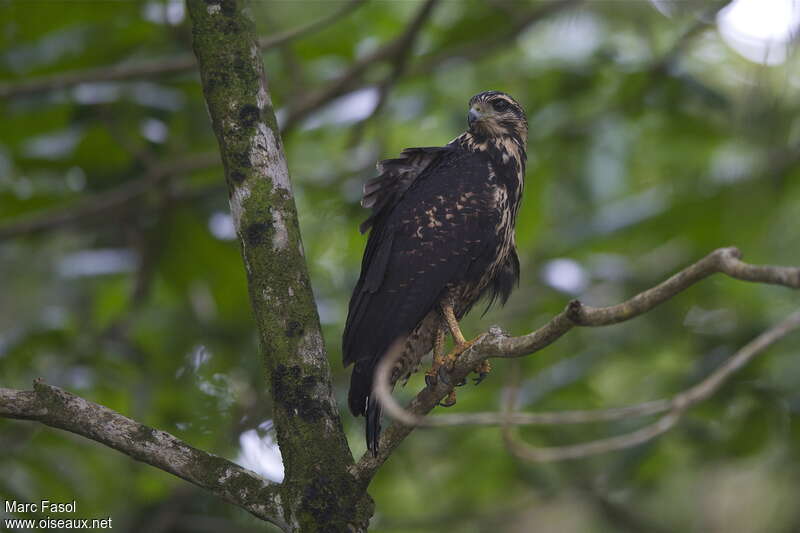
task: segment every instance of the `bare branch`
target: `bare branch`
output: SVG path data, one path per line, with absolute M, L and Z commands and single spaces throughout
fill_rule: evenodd
M 289 42 L 319 31 L 341 18 L 349 14 L 357 8 L 366 3 L 366 0 L 350 0 L 339 8 L 315 21 L 306 24 L 268 37 L 260 38 L 258 44 L 262 51 L 273 49 Z
M 362 79 L 369 67 L 383 61 L 390 61 L 402 58 L 406 50 L 429 17 L 438 0 L 426 0 L 399 36 L 357 61 L 348 69 L 328 85 L 312 93 L 295 105 L 290 106 L 289 112 L 281 131 L 288 132 L 310 114 L 332 100 L 347 93 L 363 86 Z
M 63 229 L 86 219 L 116 211 L 135 199 L 145 194 L 168 178 L 181 175 L 212 166 L 220 162 L 219 155 L 215 152 L 211 153 L 196 154 L 162 165 L 156 166 L 140 179 L 126 182 L 113 189 L 86 197 L 71 205 L 23 217 L 0 226 L 0 241 L 57 228 Z
M 287 133 L 309 115 L 335 98 L 363 88 L 369 85 L 363 78 L 370 67 L 384 61 L 394 61 L 404 53 L 404 40 L 418 31 L 418 27 L 428 16 L 433 3 L 429 0 L 420 9 L 401 35 L 359 60 L 340 76 L 335 79 L 328 85 L 311 94 L 290 108 L 282 130 Z M 512 40 L 532 25 L 566 9 L 579 5 L 585 0 L 556 0 L 520 14 L 507 31 L 488 39 L 470 43 L 423 57 L 412 68 L 402 69 L 412 76 L 426 75 L 435 70 L 441 65 L 454 58 L 462 58 L 477 59 L 497 49 L 505 43 Z
M 134 64 L 120 64 L 73 72 L 62 73 L 21 82 L 0 84 L 0 98 L 8 98 L 29 95 L 76 86 L 82 83 L 118 81 L 140 78 L 152 78 L 156 76 L 186 72 L 195 69 L 196 61 L 193 54 L 187 53 L 172 57 Z M 318 31 L 351 12 L 365 2 L 365 0 L 351 0 L 331 13 L 304 25 L 267 37 L 259 39 L 258 44 L 262 51 L 272 50 L 291 41 Z
M 167 58 L 130 65 L 125 63 L 71 72 L 56 74 L 15 83 L 6 83 L 0 84 L 0 98 L 10 98 L 31 95 L 51 91 L 70 88 L 83 83 L 89 83 L 119 81 L 141 78 L 151 78 L 166 74 L 185 72 L 193 69 L 195 65 L 193 57 L 187 54 L 182 54 L 175 57 Z
M 505 425 L 503 433 L 504 441 L 511 452 L 518 457 L 529 461 L 546 462 L 580 458 L 635 446 L 653 439 L 674 427 L 688 408 L 710 397 L 733 374 L 770 346 L 788 334 L 800 328 L 800 311 L 797 311 L 780 323 L 766 331 L 742 348 L 703 381 L 668 400 L 669 412 L 652 424 L 626 434 L 575 445 L 543 448 L 530 446 L 517 438 L 510 430 L 511 426 Z
M 514 358 L 534 353 L 548 346 L 576 326 L 595 327 L 623 322 L 646 312 L 714 273 L 722 273 L 739 280 L 779 285 L 800 289 L 800 268 L 792 267 L 752 265 L 741 261 L 738 249 L 732 247 L 718 249 L 656 286 L 643 292 L 620 304 L 607 307 L 584 306 L 577 300 L 571 302 L 564 311 L 530 334 L 518 337 L 507 337 L 498 332 L 491 331 L 486 334 L 458 359 L 450 373 L 450 383 L 457 383 L 466 377 L 482 360 L 493 357 Z M 658 400 L 633 406 L 593 411 L 571 411 L 563 413 L 483 413 L 451 414 L 432 417 L 425 417 L 452 389 L 441 380 L 434 386 L 424 388 L 404 410 L 392 397 L 389 379 L 392 364 L 398 353 L 391 351 L 376 368 L 375 392 L 386 413 L 397 420 L 387 430 L 381 440 L 381 451 L 377 459 L 365 454 L 356 466 L 357 475 L 367 482 L 389 454 L 412 430 L 414 426 L 430 426 L 480 424 L 512 425 L 529 424 L 556 424 L 611 420 L 632 416 L 644 416 L 669 411 L 671 412 L 652 426 L 640 430 L 631 438 L 647 440 L 669 429 L 677 420 L 674 416 L 675 400 Z M 737 369 L 747 362 L 735 356 Z M 725 369 L 719 381 L 726 379 L 732 371 Z M 604 446 L 615 445 L 616 441 L 610 440 Z M 716 390 L 717 382 L 708 394 Z
M 704 11 L 697 16 L 695 22 L 686 29 L 679 38 L 675 41 L 670 49 L 656 62 L 651 66 L 651 71 L 655 72 L 664 71 L 670 68 L 676 63 L 678 59 L 684 55 L 693 42 L 707 30 L 715 26 L 717 14 L 731 3 L 731 0 L 716 0 L 709 5 Z
M 354 125 L 354 131 L 350 144 L 355 144 L 359 141 L 367 123 L 379 115 L 386 103 L 393 88 L 405 72 L 415 48 L 415 43 L 426 19 L 430 17 L 433 7 L 438 0 L 431 0 L 420 10 L 408 26 L 407 30 L 401 36 L 397 48 L 398 52 L 393 59 L 393 64 L 390 72 L 378 84 L 378 100 L 369 115 Z
M 497 35 L 451 48 L 432 53 L 420 59 L 415 68 L 411 69 L 410 76 L 423 75 L 433 72 L 445 63 L 455 58 L 475 60 L 485 56 L 500 48 L 508 42 L 515 39 L 533 25 L 563 11 L 576 7 L 585 2 L 585 0 L 557 0 L 550 2 L 545 2 L 536 7 L 520 13 L 515 16 L 510 27 Z
M 613 306 L 596 308 L 584 305 L 577 301 L 570 302 L 566 309 L 541 328 L 525 336 L 511 337 L 488 336 L 475 351 L 479 351 L 478 361 L 487 357 L 520 357 L 546 347 L 575 326 L 595 327 L 613 324 L 629 320 L 650 310 L 696 283 L 715 273 L 723 273 L 738 280 L 780 285 L 796 289 L 800 287 L 800 268 L 790 267 L 752 265 L 740 261 L 741 254 L 738 249 L 731 247 L 718 249 L 696 263 L 679 272 L 660 284 L 622 303 Z
M 239 506 L 257 517 L 270 522 L 285 531 L 289 531 L 278 496 L 278 485 L 271 483 L 257 474 L 223 458 L 195 448 L 166 432 L 143 425 L 110 409 L 36 379 L 33 390 L 22 391 L 0 388 L 0 417 L 34 421 L 59 429 L 65 430 L 98 442 L 123 453 L 134 459 L 148 464 L 181 478 L 209 491 L 226 502 Z

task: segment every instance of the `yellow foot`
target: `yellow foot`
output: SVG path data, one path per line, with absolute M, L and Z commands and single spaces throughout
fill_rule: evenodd
M 440 406 L 445 407 L 451 407 L 456 404 L 456 394 L 455 390 L 451 390 L 449 394 L 439 403 Z
M 481 383 L 488 375 L 492 369 L 491 364 L 489 360 L 484 360 L 475 368 L 475 372 L 478 373 L 478 377 L 474 378 L 474 384 L 477 385 Z
M 483 338 L 485 334 L 482 334 L 477 337 L 469 341 L 458 344 L 456 346 L 452 351 L 445 356 L 444 361 L 444 366 L 449 369 L 451 369 L 453 365 L 460 355 L 466 351 Z
M 425 382 L 428 387 L 434 387 L 438 382 L 439 375 L 444 359 L 443 355 L 445 343 L 445 332 L 443 328 L 439 327 L 434 338 L 433 357 L 431 368 L 425 373 Z

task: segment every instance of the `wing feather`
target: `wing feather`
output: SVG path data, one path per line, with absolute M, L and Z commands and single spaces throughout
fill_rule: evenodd
M 364 185 L 361 206 L 372 209 L 372 213 L 360 226 L 361 233 L 365 233 L 375 222 L 382 215 L 400 200 L 405 192 L 422 173 L 435 161 L 453 148 L 447 147 L 420 147 L 404 149 L 399 158 L 383 160 L 377 164 L 379 176 L 370 180 Z
M 385 194 L 399 195 L 372 215 L 371 230 L 362 265 L 361 275 L 352 296 L 343 341 L 344 364 L 355 363 L 350 392 L 350 407 L 354 414 L 364 414 L 372 386 L 372 375 L 377 362 L 395 341 L 409 334 L 439 302 L 450 284 L 457 284 L 488 268 L 499 238 L 495 230 L 500 214 L 494 206 L 493 190 L 489 182 L 489 163 L 479 154 L 448 148 L 428 163 L 424 170 L 409 183 L 397 186 L 391 193 L 386 189 Z

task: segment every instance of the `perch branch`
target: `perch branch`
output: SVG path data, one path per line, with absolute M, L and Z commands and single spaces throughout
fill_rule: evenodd
M 739 280 L 800 288 L 800 268 L 792 267 L 751 265 L 740 260 L 741 255 L 738 249 L 732 247 L 718 249 L 656 286 L 641 293 L 622 303 L 607 307 L 584 306 L 577 300 L 570 302 L 567 308 L 541 327 L 526 336 L 507 337 L 495 332 L 486 334 L 458 359 L 450 373 L 450 383 L 457 383 L 463 379 L 483 360 L 494 357 L 503 358 L 514 358 L 534 353 L 548 346 L 576 326 L 595 327 L 613 324 L 629 320 L 646 312 L 714 273 L 722 273 Z M 375 392 L 386 413 L 396 420 L 384 433 L 378 457 L 364 456 L 355 467 L 357 474 L 364 482 L 368 482 L 374 472 L 415 426 L 431 426 L 477 424 L 491 424 L 500 425 L 576 423 L 655 414 L 673 409 L 669 400 L 660 400 L 627 407 L 594 411 L 572 411 L 564 413 L 487 413 L 453 414 L 434 417 L 425 417 L 452 389 L 441 380 L 434 387 L 425 387 L 404 410 L 392 397 L 389 377 L 393 360 L 398 354 L 390 353 L 376 368 Z M 664 432 L 678 420 L 671 411 L 650 430 Z M 652 437 L 640 432 L 637 438 Z M 725 372 L 723 380 L 730 374 Z
M 278 497 L 278 487 L 255 473 L 223 458 L 195 448 L 166 432 L 143 425 L 108 408 L 36 379 L 32 390 L 17 390 L 0 388 L 0 417 L 40 422 L 51 427 L 68 431 L 100 443 L 119 451 L 138 461 L 146 463 L 176 476 L 207 490 L 225 501 L 241 507 L 257 517 L 270 522 L 289 532 Z

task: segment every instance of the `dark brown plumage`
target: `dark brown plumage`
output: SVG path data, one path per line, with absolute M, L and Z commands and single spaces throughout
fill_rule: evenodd
M 348 402 L 353 414 L 366 416 L 367 448 L 377 454 L 381 409 L 372 393 L 373 377 L 377 362 L 399 341 L 404 348 L 392 375 L 392 385 L 416 370 L 422 357 L 433 349 L 435 341 L 448 329 L 447 313 L 459 321 L 482 296 L 505 303 L 519 277 L 519 264 L 515 248 L 514 225 L 523 187 L 526 158 L 527 121 L 520 105 L 505 93 L 489 90 L 470 99 L 469 129 L 444 147 L 408 148 L 399 157 L 378 163 L 379 176 L 365 184 L 362 205 L 373 210 L 360 231 L 370 231 L 359 278 L 351 299 L 343 340 L 344 365 L 354 364 Z M 455 320 L 451 320 L 451 333 L 463 340 Z

